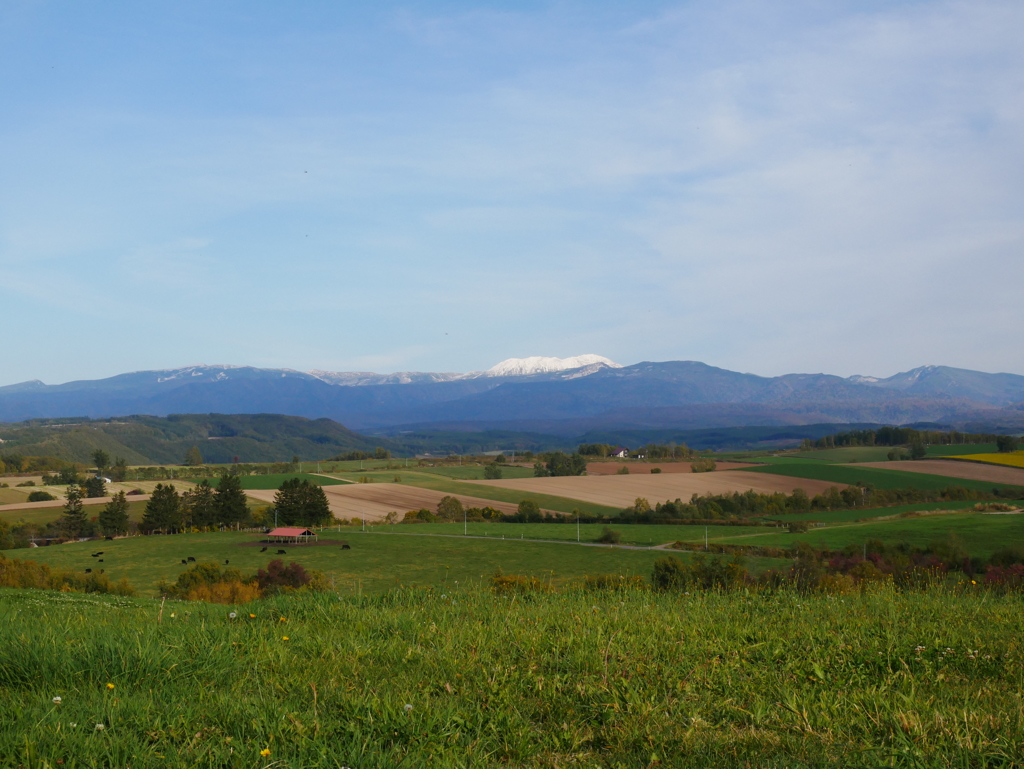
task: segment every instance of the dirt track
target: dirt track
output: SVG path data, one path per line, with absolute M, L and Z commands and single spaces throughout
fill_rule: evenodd
M 811 497 L 833 486 L 843 488 L 841 484 L 760 473 L 749 473 L 738 470 L 694 474 L 686 473 L 535 478 L 467 482 L 538 493 L 544 493 L 616 507 L 625 507 L 633 504 L 637 497 L 643 497 L 652 503 L 679 498 L 687 500 L 694 494 L 745 492 L 749 490 L 765 493 L 781 492 L 790 493 L 796 488 L 803 488 Z
M 681 473 L 692 474 L 691 463 L 687 461 L 685 462 L 646 463 L 640 462 L 633 463 L 615 462 L 596 462 L 588 463 L 587 468 L 588 475 L 613 475 L 618 473 L 622 467 L 628 467 L 630 475 L 651 474 L 652 468 L 660 468 L 663 474 L 674 473 Z M 723 471 L 757 466 L 753 463 L 731 462 L 717 462 L 717 471 Z
M 390 512 L 398 512 L 400 517 L 407 511 L 425 508 L 435 512 L 438 503 L 447 493 L 394 483 L 369 483 L 326 486 L 322 487 L 327 497 L 332 512 L 336 518 L 347 520 L 354 518 L 370 520 L 381 520 Z M 465 507 L 481 507 L 489 506 L 505 513 L 517 513 L 517 505 L 461 495 L 452 495 L 457 497 Z M 276 491 L 250 491 L 246 495 L 272 503 Z
M 948 460 L 914 460 L 914 461 L 858 463 L 855 466 L 931 474 L 964 479 L 1012 485 L 1024 486 L 1024 469 L 971 462 Z
M 0 516 L 8 512 L 23 510 L 34 510 L 50 508 L 62 508 L 66 500 L 62 498 L 56 500 L 37 502 L 22 502 L 4 505 L 0 505 Z M 109 503 L 113 498 L 109 497 L 83 498 L 82 501 L 83 505 L 89 506 Z M 150 495 L 135 495 L 127 497 L 128 502 L 142 501 L 146 501 L 150 499 Z

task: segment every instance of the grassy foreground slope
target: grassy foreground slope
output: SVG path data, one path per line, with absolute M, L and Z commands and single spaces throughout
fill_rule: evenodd
M 350 767 L 361 769 L 392 767 L 1012 767 L 1024 752 L 1020 694 L 1023 689 L 1021 599 L 942 591 L 905 595 L 886 590 L 839 598 L 796 594 L 581 592 L 513 598 L 449 587 L 445 592 L 403 590 L 361 599 L 327 594 L 271 599 L 246 605 L 233 620 L 221 606 L 150 601 L 0 589 L 0 764 L 13 767 Z

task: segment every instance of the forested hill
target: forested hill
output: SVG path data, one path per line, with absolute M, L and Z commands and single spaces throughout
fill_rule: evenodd
M 211 463 L 230 463 L 237 457 L 243 462 L 289 461 L 294 455 L 311 462 L 354 450 L 372 452 L 378 445 L 393 451 L 397 448 L 385 439 L 362 436 L 329 419 L 311 419 L 273 414 L 235 415 L 205 414 L 184 414 L 165 417 L 132 416 L 106 420 L 71 419 L 37 420 L 0 426 L 0 453 L 56 457 L 68 461 L 90 463 L 93 450 L 102 449 L 112 457 L 122 457 L 130 464 L 181 464 L 187 450 L 194 446 L 199 448 L 204 461 Z

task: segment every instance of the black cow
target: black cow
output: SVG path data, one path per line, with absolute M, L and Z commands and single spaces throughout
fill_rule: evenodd
M 278 549 L 280 550 L 277 550 L 276 554 L 280 555 L 282 554 L 286 554 L 286 551 L 284 550 Z
M 261 553 L 266 552 L 268 548 L 266 547 L 262 547 L 260 551 Z
M 228 565 L 229 564 L 229 560 L 227 559 L 225 559 L 225 565 Z
M 181 562 L 181 564 L 187 564 L 187 561 L 184 559 L 182 559 Z
M 195 562 L 195 558 L 193 557 L 188 557 L 187 560 L 189 562 Z
M 351 548 L 352 547 L 348 544 L 343 544 L 342 547 L 343 550 L 350 550 Z
M 92 572 L 92 570 L 91 568 L 87 568 L 86 570 L 85 568 L 85 573 L 87 573 L 87 574 Z

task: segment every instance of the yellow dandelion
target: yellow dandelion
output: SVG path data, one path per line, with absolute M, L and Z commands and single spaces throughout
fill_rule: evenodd
M 265 757 L 271 756 L 271 752 L 269 748 L 264 749 L 260 751 L 260 756 Z
M 287 621 L 286 618 L 282 617 L 280 617 L 279 621 L 281 622 L 285 622 Z
M 256 615 L 252 613 L 249 614 L 250 618 L 256 618 Z
M 286 641 L 290 640 L 288 636 L 284 636 L 283 635 L 282 640 Z
M 112 690 L 115 689 L 115 685 L 112 683 L 108 683 L 107 682 L 106 687 L 108 690 Z

